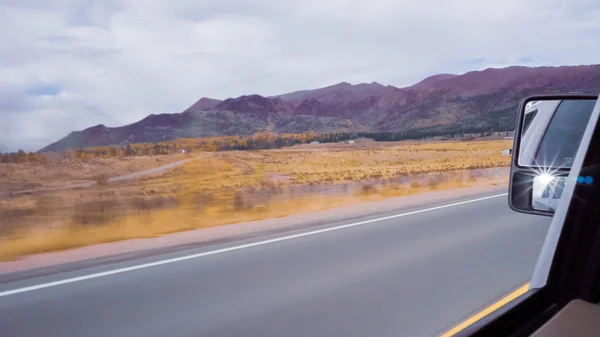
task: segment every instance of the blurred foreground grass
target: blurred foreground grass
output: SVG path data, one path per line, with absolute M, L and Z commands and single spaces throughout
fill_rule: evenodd
M 24 255 L 72 248 L 98 243 L 137 238 L 155 237 L 169 233 L 213 226 L 279 217 L 428 191 L 465 187 L 479 181 L 501 181 L 506 177 L 496 177 L 485 173 L 485 169 L 508 165 L 510 158 L 501 156 L 501 150 L 511 147 L 511 141 L 483 141 L 479 142 L 449 142 L 414 144 L 391 143 L 386 146 L 346 148 L 341 149 L 310 147 L 263 151 L 221 152 L 207 158 L 198 159 L 156 177 L 77 189 L 68 189 L 19 195 L 0 199 L 0 260 L 10 260 Z

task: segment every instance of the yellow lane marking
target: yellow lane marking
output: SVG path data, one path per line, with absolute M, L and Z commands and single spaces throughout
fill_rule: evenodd
M 508 303 L 518 297 L 525 293 L 529 290 L 530 283 L 528 282 L 504 297 L 482 310 L 473 315 L 464 321 L 453 327 L 449 330 L 440 335 L 439 337 L 448 337 L 453 336 L 466 328 L 476 322 Z

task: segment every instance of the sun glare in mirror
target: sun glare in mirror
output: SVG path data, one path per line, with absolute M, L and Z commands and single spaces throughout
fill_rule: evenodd
M 543 174 L 539 175 L 540 182 L 546 185 L 550 183 L 554 178 L 555 177 L 550 174 L 546 173 L 541 173 Z

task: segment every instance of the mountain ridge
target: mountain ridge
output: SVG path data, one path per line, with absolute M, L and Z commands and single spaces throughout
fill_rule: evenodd
M 513 128 L 518 102 L 524 97 L 532 94 L 570 92 L 574 91 L 597 94 L 600 90 L 600 65 L 532 67 L 515 66 L 472 71 L 459 75 L 438 73 L 410 86 L 400 88 L 375 82 L 355 84 L 344 82 L 321 88 L 297 91 L 269 97 L 254 94 L 220 100 L 203 97 L 181 113 L 157 114 L 150 115 L 135 123 L 118 127 L 109 127 L 98 125 L 79 131 L 75 131 L 60 140 L 45 147 L 40 152 L 63 151 L 67 149 L 106 145 L 119 145 L 142 142 L 154 142 L 186 138 L 227 135 L 249 135 L 256 132 L 267 131 L 298 133 L 309 131 L 322 132 L 399 132 L 418 131 L 441 134 L 458 133 L 465 130 L 485 130 L 504 131 Z

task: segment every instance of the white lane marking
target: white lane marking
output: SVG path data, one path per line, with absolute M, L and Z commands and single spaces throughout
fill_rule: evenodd
M 342 225 L 287 236 L 226 248 L 195 254 L 164 260 L 143 264 L 102 272 L 51 282 L 10 290 L 0 292 L 0 297 L 2 297 L 32 291 L 61 285 L 83 281 L 96 278 L 148 268 L 212 255 L 239 250 L 252 247 L 309 236 L 342 229 L 359 226 L 375 222 L 387 220 L 427 212 L 481 201 L 508 195 L 505 193 L 501 194 L 478 198 L 430 208 L 424 209 L 373 219 Z

